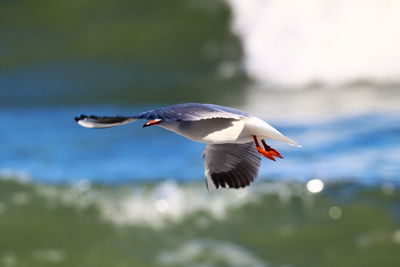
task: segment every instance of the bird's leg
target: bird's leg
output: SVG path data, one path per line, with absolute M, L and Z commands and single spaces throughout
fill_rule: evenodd
M 267 144 L 266 143 L 264 139 L 261 140 L 261 141 L 264 147 L 264 148 L 266 151 L 274 156 L 278 157 L 283 159 L 283 158 L 280 153 L 276 150 L 272 148 L 272 147 Z
M 275 161 L 275 156 L 278 157 L 283 158 L 278 151 L 277 151 L 266 144 L 264 140 L 261 140 L 262 144 L 263 144 L 264 148 L 261 147 L 256 136 L 254 135 L 253 134 L 253 138 L 256 145 L 257 150 L 260 154 L 269 159 Z

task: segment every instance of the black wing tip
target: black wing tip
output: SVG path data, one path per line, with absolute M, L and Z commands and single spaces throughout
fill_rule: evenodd
M 91 116 L 87 116 L 87 115 L 82 114 L 78 117 L 76 117 L 73 119 L 77 122 L 81 120 L 83 120 L 89 117 L 96 117 L 92 115 Z
M 77 122 L 81 120 L 82 120 L 88 116 L 85 115 L 80 115 L 79 117 L 75 117 L 74 120 Z
M 248 187 L 254 180 L 254 178 L 250 176 L 250 177 L 247 176 L 239 177 L 232 175 L 232 173 L 225 172 L 221 172 L 219 173 L 215 173 L 211 174 L 211 179 L 217 190 L 220 186 L 222 188 L 226 188 L 233 189 L 231 188 L 238 189 Z

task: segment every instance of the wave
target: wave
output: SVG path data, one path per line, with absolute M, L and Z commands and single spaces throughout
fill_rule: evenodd
M 199 227 L 210 227 L 211 221 L 226 221 L 236 211 L 261 202 L 268 198 L 273 198 L 283 205 L 288 205 L 294 200 L 299 201 L 306 207 L 312 207 L 316 205 L 315 195 L 323 193 L 328 195 L 337 185 L 344 190 L 350 190 L 345 194 L 354 194 L 360 190 L 367 190 L 365 186 L 358 183 L 324 181 L 317 179 L 313 179 L 306 183 L 282 181 L 260 182 L 255 186 L 235 190 L 227 189 L 207 191 L 201 183 L 179 183 L 170 180 L 154 183 L 138 183 L 121 186 L 106 186 L 92 183 L 85 178 L 69 185 L 52 185 L 21 181 L 17 179 L 0 177 L 0 184 L 17 184 L 21 187 L 31 188 L 29 192 L 16 190 L 9 199 L 15 205 L 26 205 L 34 199 L 39 199 L 56 207 L 71 207 L 78 210 L 85 210 L 95 206 L 102 220 L 120 226 L 143 226 L 155 229 L 163 229 L 172 223 L 177 224 L 184 223 L 191 217 L 196 216 L 195 224 Z M 386 182 L 373 186 L 388 196 L 393 196 L 398 189 L 399 184 L 392 182 Z M 321 186 L 315 191 L 311 182 L 317 181 Z M 347 197 L 354 198 L 349 195 Z
M 250 76 L 263 84 L 274 84 L 282 86 L 299 87 L 316 83 L 335 85 L 363 81 L 386 84 L 400 81 L 400 55 L 397 50 L 400 45 L 400 37 L 398 25 L 400 24 L 400 5 L 398 1 L 392 0 L 385 1 L 375 0 L 368 1 L 358 0 L 350 1 L 307 0 L 303 1 L 225 0 L 231 7 L 233 14 L 232 30 L 242 39 L 245 57 L 243 65 Z
M 400 243 L 398 192 L 400 187 L 386 185 L 370 187 L 354 183 L 326 183 L 322 192 L 310 193 L 309 187 L 301 183 L 273 182 L 259 184 L 246 190 L 231 190 L 207 191 L 204 186 L 195 183 L 183 184 L 171 182 L 117 186 L 96 185 L 84 180 L 72 185 L 45 185 L 32 182 L 24 183 L 8 178 L 0 180 L 0 210 L 2 243 L 8 245 L 0 248 L 0 261 L 5 266 L 45 266 L 49 265 L 68 266 L 224 266 L 307 266 L 315 267 L 331 265 L 350 266 L 365 266 L 365 261 L 383 259 L 381 266 L 394 267 L 399 261 L 398 247 Z M 304 253 L 305 249 L 314 253 Z
M 116 190 L 102 190 L 92 186 L 88 180 L 81 180 L 70 186 L 59 186 L 45 185 L 35 186 L 35 194 L 52 203 L 57 203 L 63 206 L 69 206 L 80 209 L 85 209 L 94 205 L 104 220 L 117 225 L 139 225 L 156 228 L 162 228 L 171 223 L 181 223 L 194 214 L 205 213 L 206 217 L 199 219 L 197 223 L 204 226 L 209 225 L 209 219 L 224 221 L 231 211 L 258 201 L 267 195 L 277 195 L 282 202 L 287 202 L 293 197 L 310 198 L 308 194 L 303 194 L 302 184 L 277 183 L 260 184 L 256 187 L 236 190 L 223 190 L 208 192 L 203 185 L 195 184 L 179 184 L 170 180 L 154 184 L 131 186 L 124 188 L 113 188 Z

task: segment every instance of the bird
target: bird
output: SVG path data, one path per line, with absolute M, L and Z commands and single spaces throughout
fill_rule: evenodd
M 126 124 L 141 119 L 147 120 L 142 127 L 158 126 L 194 141 L 207 144 L 203 153 L 204 165 L 204 171 L 207 189 L 232 188 L 243 188 L 248 186 L 257 178 L 262 156 L 272 161 L 283 157 L 278 151 L 267 144 L 266 140 L 271 139 L 280 141 L 296 147 L 302 147 L 297 142 L 284 135 L 268 123 L 259 118 L 233 108 L 213 104 L 191 103 L 182 103 L 169 106 L 158 108 L 131 116 L 109 116 L 81 115 L 74 120 L 81 126 L 88 128 L 107 128 Z

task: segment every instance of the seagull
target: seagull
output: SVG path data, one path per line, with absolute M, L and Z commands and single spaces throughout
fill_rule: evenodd
M 251 184 L 257 178 L 262 156 L 275 162 L 275 157 L 283 158 L 281 154 L 266 143 L 265 139 L 272 139 L 287 143 L 292 146 L 301 147 L 297 142 L 283 135 L 276 129 L 264 121 L 239 110 L 214 104 L 184 103 L 154 109 L 131 116 L 109 116 L 81 115 L 74 120 L 80 125 L 87 128 L 107 128 L 126 124 L 141 119 L 148 120 L 142 127 L 158 126 L 195 141 L 207 144 L 203 153 L 207 189 L 230 188 L 243 188 Z

